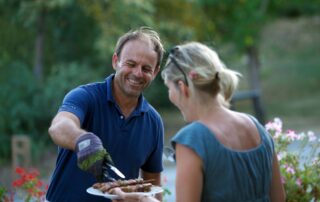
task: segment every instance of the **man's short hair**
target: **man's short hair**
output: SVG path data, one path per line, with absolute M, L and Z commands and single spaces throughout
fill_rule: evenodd
M 162 44 L 158 33 L 152 29 L 148 27 L 141 27 L 135 30 L 130 30 L 130 31 L 126 33 L 118 39 L 115 49 L 115 52 L 119 58 L 124 45 L 129 41 L 137 39 L 141 39 L 145 38 L 150 39 L 154 46 L 154 50 L 157 54 L 158 58 L 156 67 L 160 66 L 161 63 L 163 58 L 164 50 L 163 46 Z

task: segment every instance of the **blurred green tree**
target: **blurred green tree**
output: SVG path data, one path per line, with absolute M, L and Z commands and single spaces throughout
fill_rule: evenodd
M 99 0 L 88 1 L 84 0 L 0 0 L 0 105 L 0 133 L 4 135 L 6 147 L 0 147 L 0 155 L 9 158 L 9 146 L 10 135 L 17 133 L 31 133 L 37 138 L 47 133 L 47 128 L 64 94 L 69 90 L 79 84 L 99 79 L 112 72 L 111 61 L 114 47 L 119 36 L 130 29 L 136 28 L 140 26 L 150 26 L 158 31 L 164 43 L 166 50 L 170 49 L 173 45 L 192 40 L 201 41 L 208 44 L 231 44 L 240 52 L 244 52 L 248 57 L 249 65 L 259 66 L 259 43 L 261 30 L 265 24 L 279 17 L 295 17 L 303 15 L 313 15 L 319 13 L 320 7 L 319 0 L 300 1 L 270 0 L 255 1 L 243 0 L 228 0 L 224 1 L 214 0 L 160 0 L 125 0 L 121 1 Z M 158 76 L 155 81 L 145 94 L 151 103 L 157 107 L 166 107 L 170 106 L 161 77 Z
M 249 87 L 250 91 L 260 93 L 261 89 L 260 78 L 259 80 L 261 66 L 259 49 L 258 45 L 259 45 L 262 28 L 269 22 L 281 16 L 291 17 L 314 14 L 320 11 L 320 5 L 318 0 L 313 0 L 306 2 L 302 2 L 298 0 L 289 1 L 267 0 L 256 1 L 244 0 L 229 0 L 225 1 L 213 0 L 200 0 L 195 2 L 201 6 L 209 21 L 208 23 L 216 35 L 216 40 L 221 43 L 232 43 L 238 50 L 246 55 L 247 60 Z M 262 122 L 264 122 L 265 113 L 260 101 L 260 97 L 253 99 L 257 118 Z

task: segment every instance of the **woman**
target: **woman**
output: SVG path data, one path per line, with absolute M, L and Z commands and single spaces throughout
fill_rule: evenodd
M 202 44 L 195 42 L 191 42 L 172 49 L 162 75 L 169 92 L 169 99 L 181 112 L 184 118 L 189 124 L 182 128 L 172 139 L 172 144 L 176 151 L 176 201 L 180 202 L 215 201 L 285 201 L 285 195 L 281 180 L 278 162 L 272 139 L 258 121 L 250 115 L 233 111 L 228 108 L 229 102 L 233 93 L 237 86 L 239 73 L 226 68 L 215 51 Z M 123 193 L 119 188 L 114 192 L 119 195 L 126 201 L 138 201 L 149 202 L 156 201 L 155 198 Z

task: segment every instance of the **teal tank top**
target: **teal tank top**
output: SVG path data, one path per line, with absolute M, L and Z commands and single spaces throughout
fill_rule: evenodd
M 242 151 L 233 150 L 226 147 L 217 140 L 214 133 L 208 128 L 200 122 L 194 122 L 189 124 L 184 127 L 173 137 L 171 141 L 174 148 L 176 144 L 181 144 L 190 148 L 202 159 L 203 165 L 203 171 L 204 177 L 201 201 L 206 202 L 216 201 L 223 202 L 270 202 L 269 196 L 272 174 L 272 167 L 274 148 L 274 144 L 272 139 L 261 124 L 254 118 L 250 116 L 258 129 L 261 139 L 261 144 L 254 148 L 248 150 Z

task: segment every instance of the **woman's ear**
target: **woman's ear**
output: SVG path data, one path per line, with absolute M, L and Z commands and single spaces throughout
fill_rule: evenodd
M 180 80 L 179 82 L 178 80 L 178 86 L 181 93 L 188 98 L 190 95 L 189 88 L 184 82 Z

